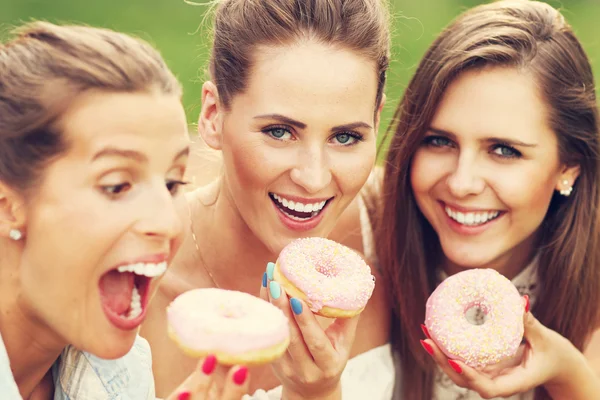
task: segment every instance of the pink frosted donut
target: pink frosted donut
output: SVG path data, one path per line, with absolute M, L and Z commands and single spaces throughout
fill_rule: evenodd
M 426 315 L 425 324 L 432 339 L 449 358 L 459 360 L 472 367 L 477 368 L 498 363 L 515 355 L 523 337 L 524 328 L 523 323 L 524 301 L 511 281 L 493 269 L 473 269 L 458 273 L 445 279 L 436 289 L 429 298 L 426 305 Z
M 256 365 L 268 363 L 280 357 L 289 345 L 289 327 L 287 319 L 282 311 L 268 302 L 246 293 L 213 288 L 191 290 L 179 295 L 167 308 L 168 327 L 169 335 L 187 355 L 194 357 L 203 357 L 213 353 L 220 364 L 227 365 L 243 364 L 248 365 Z
M 279 255 L 273 274 L 274 280 L 278 282 L 283 286 L 290 297 L 296 297 L 305 301 L 312 311 L 319 315 L 332 318 L 349 318 L 362 312 L 373 292 L 375 283 L 370 268 L 358 254 L 349 248 L 331 240 L 316 237 L 296 239 L 286 246 Z

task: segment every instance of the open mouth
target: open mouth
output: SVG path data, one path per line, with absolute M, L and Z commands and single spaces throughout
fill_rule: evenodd
M 123 265 L 109 271 L 102 276 L 99 283 L 101 301 L 103 310 L 110 321 L 119 328 L 127 330 L 137 327 L 143 320 L 148 299 L 148 292 L 152 279 L 161 276 L 166 271 L 167 265 L 166 261 L 158 263 L 139 263 Z
M 278 209 L 288 217 L 293 220 L 302 222 L 307 221 L 318 216 L 323 211 L 326 206 L 333 198 L 313 203 L 304 203 L 292 201 L 274 193 L 269 193 L 269 196 Z
M 455 210 L 450 207 L 446 205 L 444 209 L 446 213 L 451 219 L 460 224 L 465 226 L 472 227 L 481 226 L 494 220 L 500 217 L 505 212 L 496 210 L 483 211 L 471 212 L 463 212 Z

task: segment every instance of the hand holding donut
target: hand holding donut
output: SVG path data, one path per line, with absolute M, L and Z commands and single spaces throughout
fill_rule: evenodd
M 528 391 L 543 385 L 554 399 L 589 399 L 600 393 L 600 383 L 584 357 L 568 340 L 556 332 L 543 326 L 529 311 L 529 300 L 527 296 L 521 298 L 508 280 L 491 270 L 472 270 L 457 274 L 444 281 L 432 295 L 427 305 L 428 311 L 425 324 L 421 327 L 428 339 L 421 341 L 423 348 L 428 352 L 443 371 L 459 386 L 475 391 L 483 398 L 507 397 Z M 488 316 L 493 320 L 484 322 L 474 330 L 468 328 L 469 315 L 462 318 L 454 318 L 451 308 L 454 303 L 462 310 L 468 310 L 476 304 L 483 313 L 478 317 L 484 319 Z M 511 327 L 515 327 L 514 314 L 520 312 L 522 316 L 513 333 L 501 322 L 510 320 Z M 454 302 L 444 302 L 445 306 L 437 301 L 443 299 L 448 300 L 447 296 L 453 297 Z M 454 293 L 452 287 L 461 287 L 461 294 Z M 521 341 L 521 328 L 526 342 L 518 345 Z M 493 296 L 497 296 L 503 301 L 495 301 Z M 463 329 L 458 328 L 463 323 Z
M 351 250 L 330 240 L 318 238 L 307 238 L 294 240 L 281 253 L 276 264 L 269 263 L 262 282 L 261 297 L 268 300 L 283 311 L 290 321 L 290 344 L 285 354 L 273 364 L 276 374 L 283 386 L 284 399 L 341 399 L 340 378 L 349 357 L 354 340 L 359 315 L 372 293 L 374 284 L 370 269 L 358 255 Z M 315 314 L 338 318 L 324 331 L 316 319 Z
M 240 400 L 243 395 L 247 393 L 249 388 L 248 369 L 243 366 L 234 366 L 228 369 L 226 367 L 217 365 L 217 360 L 214 355 L 210 355 L 200 361 L 197 369 L 165 400 Z

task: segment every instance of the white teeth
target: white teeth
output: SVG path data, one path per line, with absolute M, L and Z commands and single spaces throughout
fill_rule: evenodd
M 477 212 L 472 212 L 464 213 L 450 209 L 449 207 L 445 207 L 445 211 L 449 217 L 463 225 L 472 226 L 481 225 L 494 219 L 499 215 L 499 211 Z
M 153 263 L 141 263 L 125 265 L 121 266 L 117 268 L 118 272 L 132 272 L 138 275 L 149 277 L 156 277 L 162 275 L 166 271 L 167 267 L 167 262 L 162 262 L 157 264 Z
M 136 286 L 134 285 L 132 292 L 130 308 L 129 307 L 129 312 L 126 318 L 127 319 L 132 319 L 137 317 L 141 314 L 142 310 L 141 303 L 141 297 Z
M 281 205 L 289 210 L 298 212 L 313 213 L 310 217 L 305 218 L 301 218 L 290 216 L 298 220 L 305 220 L 311 218 L 315 216 L 322 210 L 326 203 L 326 201 L 322 201 L 318 203 L 312 203 L 306 204 L 289 200 L 282 197 L 278 195 L 273 193 L 272 195 L 275 200 Z M 290 215 L 287 212 L 286 215 Z

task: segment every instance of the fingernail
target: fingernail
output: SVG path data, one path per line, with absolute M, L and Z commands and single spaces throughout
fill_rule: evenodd
M 451 367 L 459 374 L 463 373 L 462 372 L 462 369 L 458 363 L 456 361 L 449 359 L 448 362 Z
M 433 356 L 434 352 L 432 347 L 426 342 L 422 340 L 420 340 L 420 342 L 424 349 L 432 356 Z
M 191 397 L 191 392 L 187 391 L 180 393 L 177 398 L 179 400 L 189 400 Z
M 210 355 L 208 356 L 207 356 L 203 363 L 202 368 L 203 373 L 206 375 L 210 375 L 215 369 L 217 360 L 215 356 L 214 355 Z
M 267 265 L 266 273 L 269 280 L 273 280 L 273 277 L 275 265 L 273 262 L 269 262 Z
M 268 276 L 267 278 L 267 273 L 265 273 L 267 272 L 263 273 L 262 282 L 262 286 L 266 288 L 267 284 Z
M 290 301 L 291 307 L 294 314 L 298 315 L 302 313 L 303 308 L 302 304 L 299 300 L 295 298 L 291 298 Z
M 281 290 L 280 286 L 277 282 L 273 281 L 272 280 L 269 284 L 269 288 L 271 296 L 273 299 L 277 299 L 279 298 L 281 294 Z
M 526 293 L 524 296 L 526 304 L 525 302 L 525 311 L 526 313 L 529 312 L 530 306 L 530 302 L 529 297 Z
M 247 368 L 242 366 L 233 374 L 233 379 L 234 383 L 238 385 L 242 385 L 245 381 L 247 377 L 248 373 L 248 369 Z
M 431 339 L 431 337 L 426 326 L 423 324 L 421 324 L 421 328 L 424 334 L 427 338 Z

